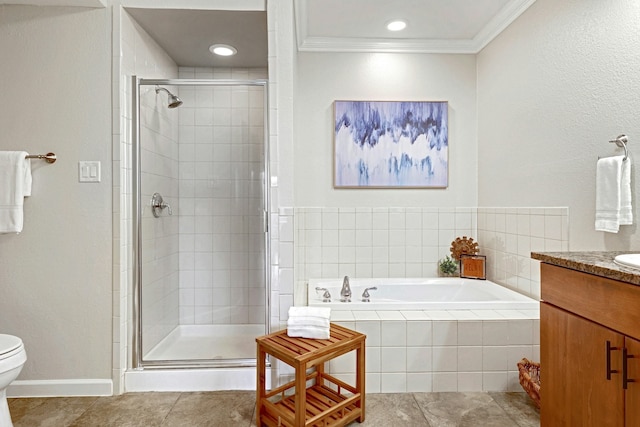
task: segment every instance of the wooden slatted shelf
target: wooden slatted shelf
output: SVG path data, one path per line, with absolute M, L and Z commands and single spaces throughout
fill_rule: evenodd
M 329 340 L 320 340 L 288 337 L 285 330 L 256 338 L 258 363 L 257 388 L 257 406 L 256 417 L 258 426 L 280 427 L 344 426 L 353 421 L 363 422 L 365 414 L 365 335 L 331 323 Z M 270 391 L 265 391 L 266 353 L 293 367 L 295 371 L 295 380 Z M 324 372 L 324 363 L 334 358 L 356 350 L 356 385 L 352 386 Z M 306 387 L 311 379 L 316 384 Z M 310 368 L 315 368 L 314 372 L 306 373 Z

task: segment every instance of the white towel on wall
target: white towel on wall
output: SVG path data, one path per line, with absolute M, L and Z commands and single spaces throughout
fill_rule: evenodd
M 20 233 L 23 228 L 23 211 L 24 197 L 31 195 L 31 185 L 32 181 L 30 160 L 25 158 L 29 153 L 22 151 L 0 151 L 0 233 Z
M 624 160 L 624 155 L 598 159 L 596 170 L 596 206 L 595 229 L 598 231 L 603 231 L 613 233 L 618 233 L 620 225 L 629 225 L 633 223 L 631 187 L 630 181 L 631 159 Z

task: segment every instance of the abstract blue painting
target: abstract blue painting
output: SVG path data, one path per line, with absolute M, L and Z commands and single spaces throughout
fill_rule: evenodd
M 448 184 L 448 102 L 342 101 L 335 101 L 334 106 L 335 125 L 334 130 L 335 157 L 334 170 L 334 188 L 445 188 Z

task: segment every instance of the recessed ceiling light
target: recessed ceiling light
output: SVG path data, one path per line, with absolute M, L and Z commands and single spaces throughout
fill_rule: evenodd
M 211 52 L 217 55 L 224 56 L 232 56 L 236 54 L 237 50 L 232 46 L 224 44 L 214 44 L 209 47 L 210 52 Z
M 390 31 L 400 31 L 406 28 L 407 24 L 407 22 L 403 20 L 392 20 L 387 23 L 387 29 Z

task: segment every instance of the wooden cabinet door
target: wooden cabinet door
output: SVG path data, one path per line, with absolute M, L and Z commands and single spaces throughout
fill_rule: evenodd
M 621 377 L 621 350 L 612 350 L 611 355 L 611 368 L 618 371 L 611 376 L 611 380 L 607 380 L 606 365 L 606 342 L 610 341 L 612 346 L 621 349 L 624 344 L 624 336 L 611 330 L 543 302 L 541 308 L 541 427 L 579 426 L 584 427 L 623 426 L 625 405 Z
M 625 337 L 625 345 L 627 349 L 628 355 L 633 357 L 627 359 L 627 375 L 629 379 L 635 380 L 627 384 L 627 389 L 625 395 L 625 425 L 628 427 L 635 427 L 640 426 L 640 341 Z

